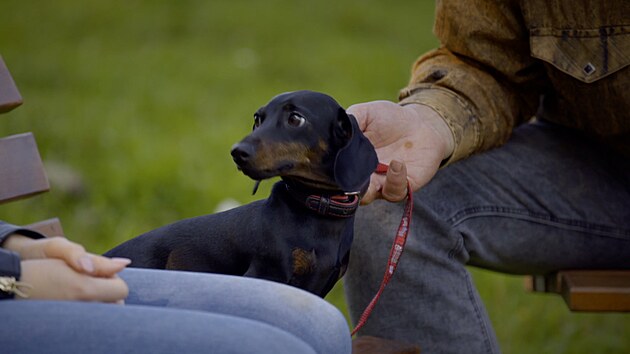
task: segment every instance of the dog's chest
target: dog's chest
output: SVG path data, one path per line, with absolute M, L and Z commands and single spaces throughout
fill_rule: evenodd
M 288 284 L 305 289 L 323 297 L 331 290 L 334 285 L 345 273 L 349 261 L 350 245 L 352 241 L 352 227 L 344 232 L 341 238 L 337 238 L 337 243 L 328 243 L 324 245 L 312 245 L 315 247 L 310 247 L 302 245 L 293 247 L 291 251 L 290 268 L 292 272 Z

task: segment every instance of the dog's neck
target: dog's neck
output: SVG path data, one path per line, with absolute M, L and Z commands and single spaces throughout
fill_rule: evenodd
M 356 193 L 352 194 L 347 194 L 342 191 L 336 190 L 331 190 L 315 189 L 285 178 L 282 182 L 287 192 L 293 199 L 304 206 L 308 209 L 322 216 L 338 218 L 350 218 L 354 215 L 359 205 L 360 199 L 360 195 Z

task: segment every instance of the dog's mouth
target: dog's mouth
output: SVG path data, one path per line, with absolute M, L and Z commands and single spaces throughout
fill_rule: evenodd
M 255 166 L 247 165 L 237 165 L 239 170 L 243 172 L 247 176 L 255 180 L 262 180 L 278 176 L 284 175 L 288 173 L 295 168 L 295 164 L 292 162 L 284 162 L 273 168 L 260 169 Z
M 328 182 L 330 180 L 324 177 L 316 178 L 317 174 L 314 174 L 314 170 L 309 170 L 308 172 L 302 171 L 297 166 L 295 161 L 284 161 L 279 163 L 272 168 L 261 168 L 253 164 L 237 164 L 238 169 L 250 178 L 258 182 L 267 179 L 275 177 L 281 177 L 284 179 L 289 179 L 307 187 L 312 188 L 326 190 L 339 190 L 340 188 L 336 184 Z
M 324 182 L 325 181 L 317 180 L 300 176 L 287 176 L 284 180 L 291 180 L 308 188 L 319 190 L 330 191 L 339 191 L 340 189 L 336 184 Z

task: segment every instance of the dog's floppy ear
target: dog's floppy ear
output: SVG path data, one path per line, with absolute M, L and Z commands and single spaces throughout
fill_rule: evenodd
M 339 109 L 338 118 L 339 128 L 343 130 L 347 138 L 347 142 L 337 153 L 334 164 L 334 178 L 337 185 L 345 192 L 359 192 L 365 186 L 378 163 L 378 159 L 373 146 L 367 138 L 363 134 L 359 127 L 355 117 L 346 113 L 344 109 Z

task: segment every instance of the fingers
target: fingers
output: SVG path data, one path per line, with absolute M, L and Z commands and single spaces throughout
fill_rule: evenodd
M 385 113 L 394 106 L 398 107 L 397 105 L 391 102 L 387 101 L 374 101 L 370 102 L 355 104 L 349 107 L 346 111 L 348 114 L 352 114 L 357 120 L 359 126 L 362 131 L 366 132 L 367 128 L 370 123 L 370 120 L 378 117 L 387 116 L 383 114 Z M 373 133 L 368 131 L 367 134 Z
M 98 301 L 112 303 L 120 303 L 127 297 L 129 290 L 127 285 L 120 277 L 104 278 L 89 277 L 85 280 L 87 284 L 83 287 L 83 291 L 79 295 L 78 300 L 89 301 Z
M 20 280 L 32 286 L 29 290 L 30 299 L 97 301 L 115 303 L 122 301 L 127 297 L 129 291 L 125 282 L 117 276 L 106 278 L 90 276 L 76 271 L 63 260 L 55 259 L 35 259 L 21 262 L 22 272 Z
M 380 191 L 382 187 L 385 177 L 381 175 L 373 174 L 371 178 L 370 183 L 368 189 L 364 195 L 361 200 L 361 205 L 365 205 L 369 204 L 380 197 Z
M 97 255 L 90 254 L 89 256 L 91 259 L 94 266 L 94 271 L 88 274 L 93 276 L 100 277 L 111 277 L 123 270 L 125 267 L 131 263 L 131 260 L 126 258 L 109 258 Z
M 364 131 L 367 125 L 366 119 L 367 113 L 368 108 L 369 110 L 369 103 L 361 103 L 359 104 L 355 104 L 347 108 L 346 112 L 356 117 L 358 123 L 361 130 Z
M 43 258 L 56 258 L 64 261 L 76 271 L 90 273 L 94 271 L 94 266 L 84 247 L 76 243 L 70 241 L 62 237 L 53 237 L 53 238 L 42 240 L 43 247 L 42 248 Z
M 132 262 L 128 259 L 120 258 L 112 259 L 101 256 L 94 255 L 87 252 L 84 247 L 78 244 L 61 237 L 56 237 L 41 241 L 44 243 L 43 248 L 43 258 L 54 258 L 62 260 L 76 271 L 98 277 L 110 277 L 119 272 Z
M 407 181 L 407 172 L 406 165 L 399 161 L 393 160 L 390 164 L 386 175 L 373 174 L 367 191 L 361 201 L 361 205 L 366 205 L 377 199 L 384 199 L 391 202 L 398 202 L 404 199 L 407 195 L 407 190 L 408 186 Z
M 407 194 L 407 174 L 406 165 L 400 161 L 393 160 L 390 164 L 382 190 L 382 198 L 391 202 L 398 202 L 404 199 Z

